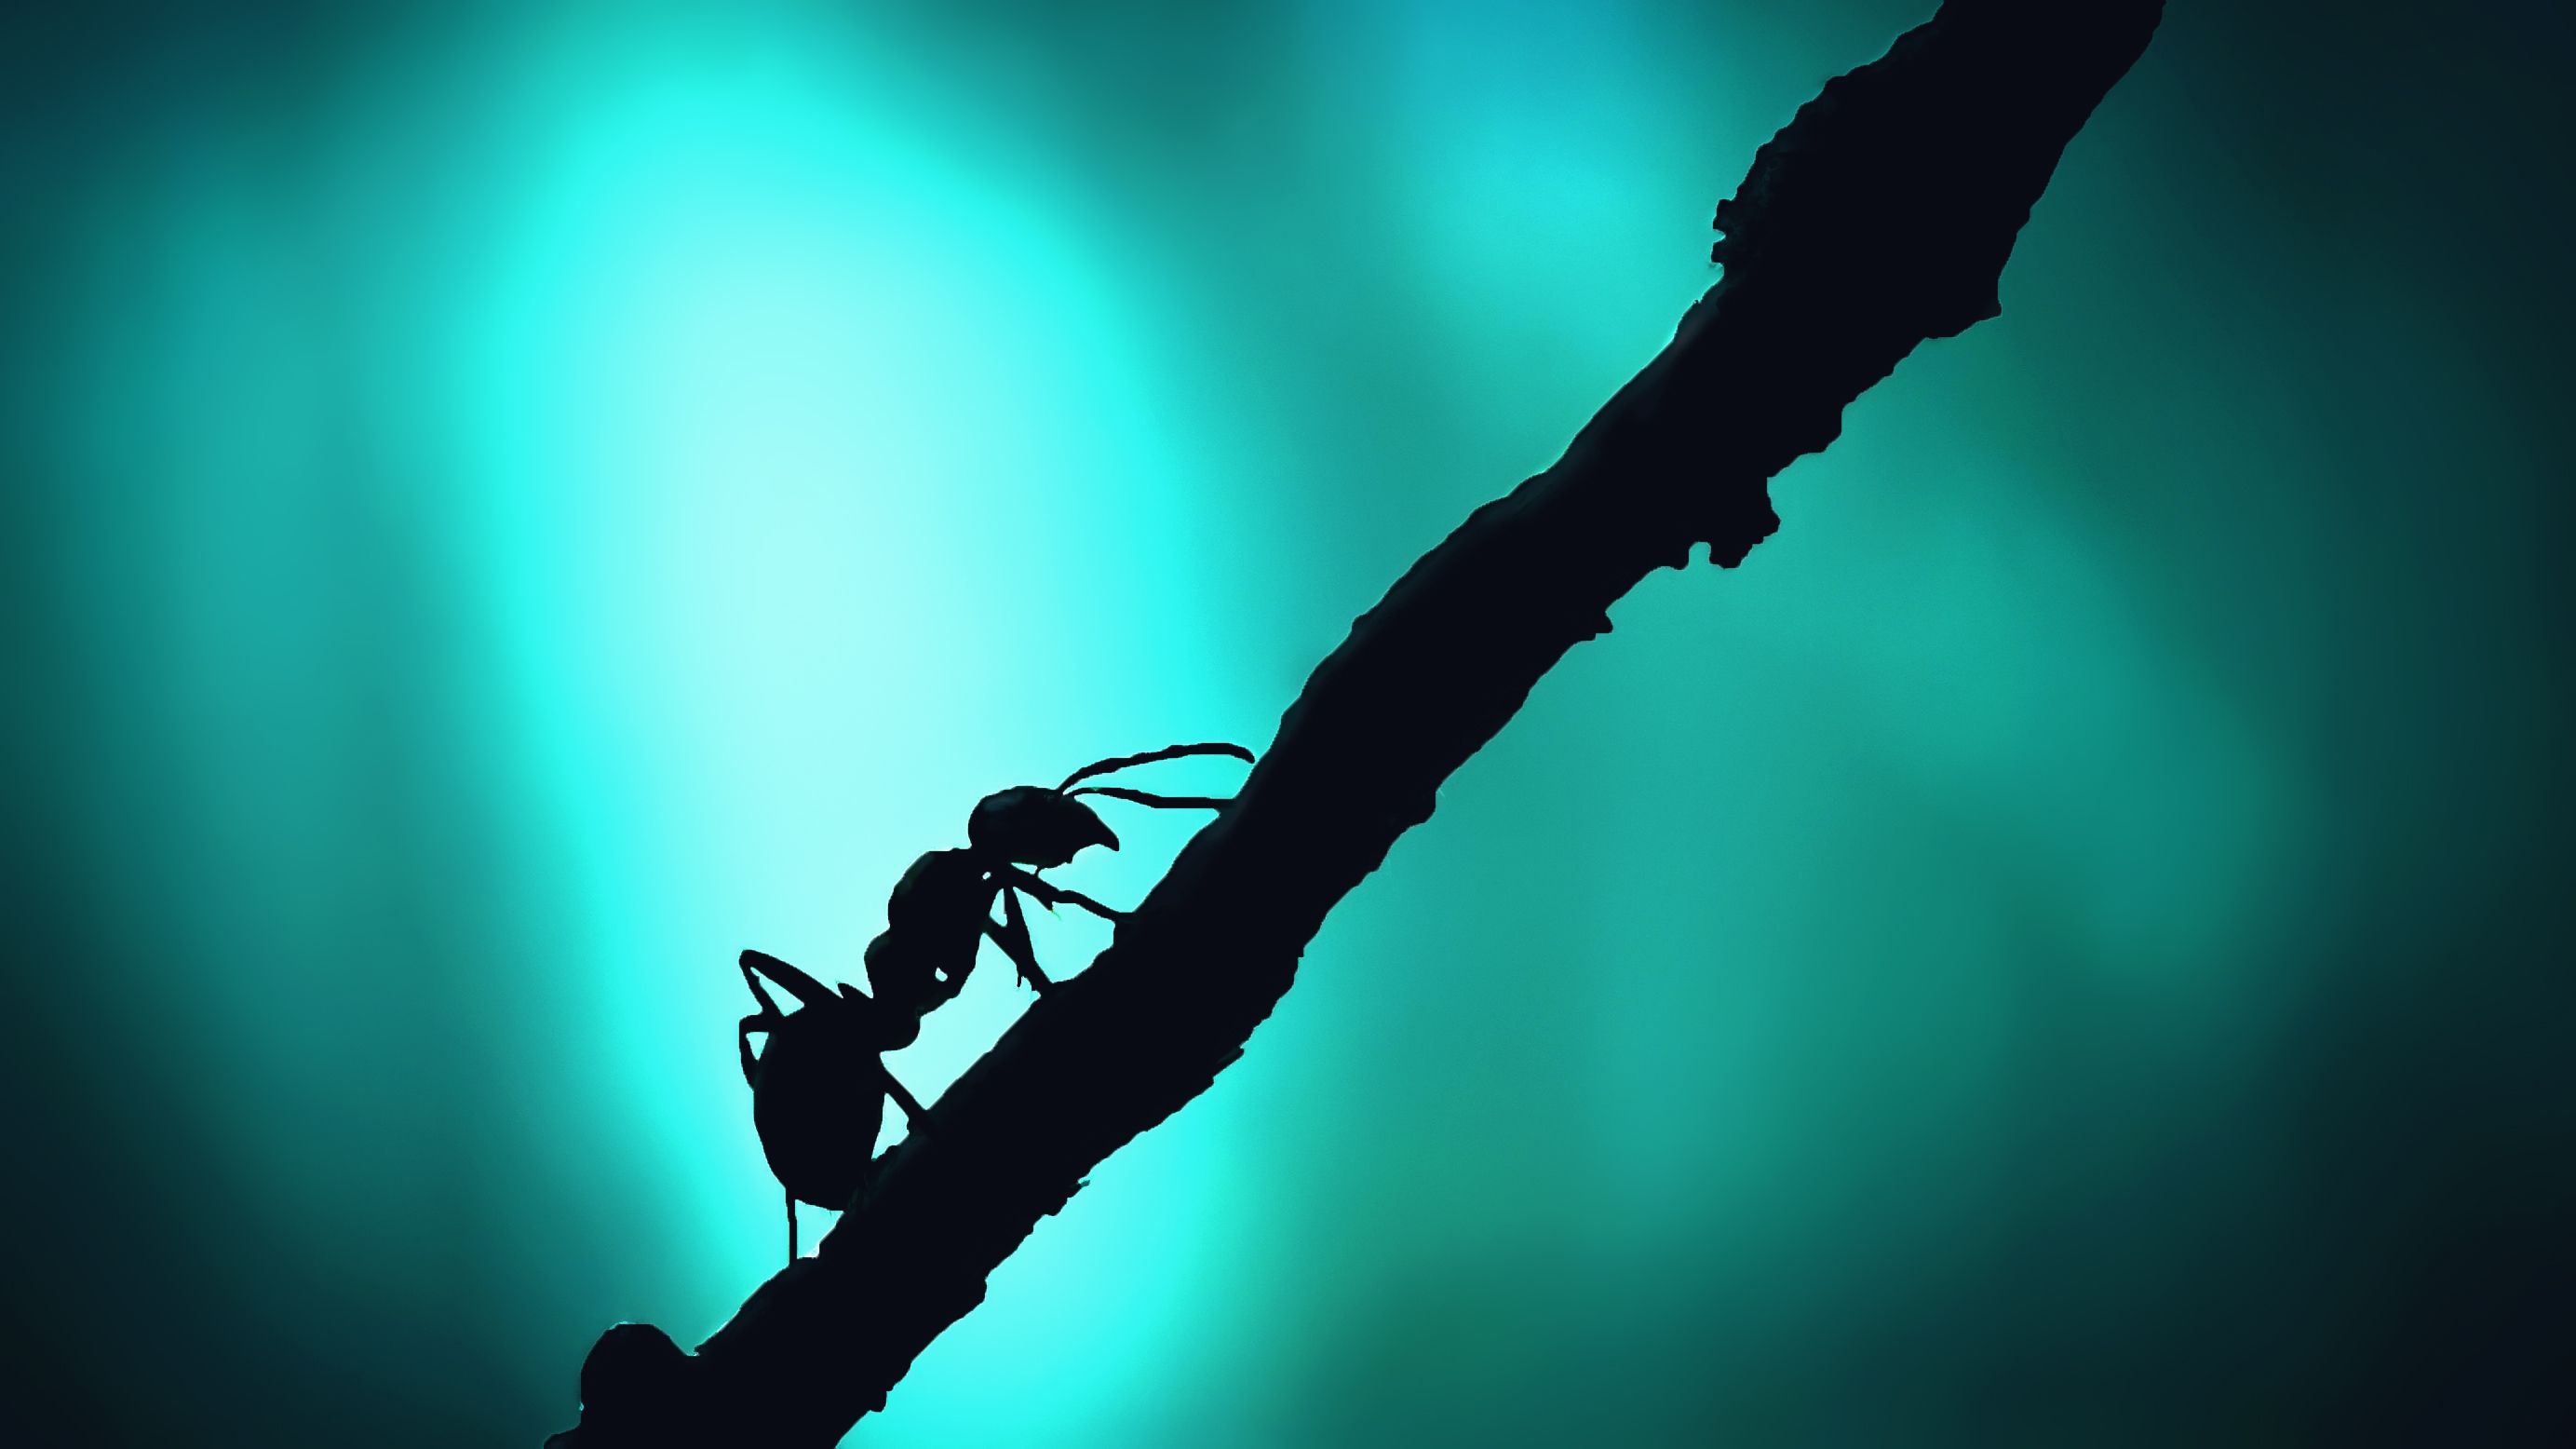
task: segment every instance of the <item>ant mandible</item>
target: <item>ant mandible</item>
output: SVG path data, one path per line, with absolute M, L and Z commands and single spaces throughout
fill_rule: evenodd
M 1216 742 L 1177 745 L 1145 753 L 1099 760 L 1068 775 L 1058 787 L 1017 786 L 985 796 L 969 815 L 967 848 L 926 852 L 907 869 L 888 898 L 888 927 L 866 947 L 865 966 L 877 1001 L 922 1015 L 955 997 L 970 974 L 983 939 L 992 939 L 1012 961 L 1020 978 L 1042 994 L 1055 984 L 1039 968 L 1018 898 L 1024 893 L 1050 908 L 1067 903 L 1113 923 L 1125 915 L 1085 895 L 1047 882 L 1035 872 L 1065 864 L 1091 844 L 1118 850 L 1118 837 L 1078 796 L 1097 795 L 1160 808 L 1222 808 L 1227 798 L 1165 795 L 1111 785 L 1080 785 L 1086 780 L 1140 765 L 1189 756 L 1221 755 L 1251 763 L 1255 755 L 1243 746 Z M 1003 917 L 998 923 L 989 915 L 996 895 L 1002 899 Z

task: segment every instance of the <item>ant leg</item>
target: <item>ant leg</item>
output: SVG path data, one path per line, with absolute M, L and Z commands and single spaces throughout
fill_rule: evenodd
M 986 932 L 1013 962 L 1020 980 L 1042 994 L 1051 988 L 1053 983 L 1038 966 L 1024 916 L 1019 908 L 1017 891 L 1007 885 L 1001 890 L 1004 906 L 1004 922 L 997 926 L 988 920 L 984 923 Z
M 774 1000 L 754 973 L 754 958 L 758 957 L 764 961 L 770 959 L 758 952 L 744 951 L 738 960 L 738 965 L 751 992 L 760 1006 L 764 1015 L 778 1015 L 778 1009 Z
M 905 1113 L 909 1124 L 918 1124 L 926 1115 L 926 1111 L 916 1098 L 880 1063 L 880 1074 L 888 1094 Z
M 779 1019 L 773 1007 L 765 1012 L 741 1018 L 738 1024 L 738 1050 L 746 1084 L 752 1084 L 757 1059 L 752 1051 L 749 1038 L 755 1032 L 766 1034 L 772 1030 Z
M 775 1006 L 753 975 L 755 971 L 765 975 L 796 997 L 801 1004 L 809 1006 L 828 1003 L 838 999 L 835 994 L 814 978 L 797 967 L 757 950 L 745 950 L 740 954 L 739 965 L 755 996 L 775 1014 Z
M 1081 893 L 1053 885 L 1032 873 L 1015 867 L 1007 867 L 995 874 L 1005 885 L 1023 890 L 1046 905 L 1070 904 L 1081 908 L 1101 919 L 1116 922 L 1124 919 L 1128 913 L 1111 908 Z

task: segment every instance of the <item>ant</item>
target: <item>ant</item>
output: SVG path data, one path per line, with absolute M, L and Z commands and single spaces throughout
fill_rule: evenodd
M 1217 754 L 1252 763 L 1252 751 L 1229 743 L 1197 743 L 1097 761 L 1070 774 L 1057 787 L 1017 786 L 985 796 L 969 815 L 967 848 L 925 852 L 905 871 L 888 898 L 888 928 L 869 943 L 863 959 L 878 1000 L 902 1005 L 918 1016 L 947 1002 L 961 990 L 983 940 L 991 938 L 1013 962 L 1020 979 L 1042 994 L 1054 985 L 1037 963 L 1018 897 L 1025 893 L 1049 908 L 1068 903 L 1114 923 L 1126 914 L 1042 879 L 1036 872 L 1065 864 L 1091 844 L 1118 850 L 1118 836 L 1077 796 L 1098 795 L 1159 808 L 1222 808 L 1226 798 L 1165 795 L 1111 785 L 1076 786 L 1087 779 L 1166 759 Z M 1002 899 L 1003 918 L 997 923 L 989 915 L 996 894 Z
M 957 996 L 988 936 L 1012 959 L 1021 979 L 1043 994 L 1054 984 L 1037 965 L 1018 897 L 1024 892 L 1049 907 L 1068 903 L 1115 922 L 1126 914 L 1041 879 L 1035 872 L 1064 864 L 1092 844 L 1118 849 L 1117 835 L 1077 796 L 1100 795 L 1158 808 L 1222 808 L 1225 798 L 1167 795 L 1082 781 L 1142 764 L 1188 756 L 1221 755 L 1252 762 L 1253 752 L 1231 743 L 1199 743 L 1102 760 L 1077 770 L 1056 787 L 1016 786 L 984 797 L 969 816 L 967 848 L 926 852 L 907 869 L 888 899 L 888 928 L 868 944 L 864 960 L 873 995 L 843 984 L 835 990 L 786 962 L 751 949 L 740 954 L 739 965 L 760 1010 L 738 1022 L 738 1048 L 765 1157 L 786 1193 L 789 1262 L 797 1260 L 797 1203 L 844 1209 L 866 1184 L 887 1096 L 916 1126 L 926 1110 L 891 1074 L 881 1057 L 918 1039 L 921 1017 Z M 784 1013 L 760 981 L 765 975 L 800 1003 Z M 1003 898 L 1003 920 L 989 915 L 995 895 Z M 749 1040 L 756 1033 L 768 1039 L 756 1056 Z

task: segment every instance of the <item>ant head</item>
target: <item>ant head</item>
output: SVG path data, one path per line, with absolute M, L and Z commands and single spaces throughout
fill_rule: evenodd
M 1082 781 L 1135 766 L 1188 756 L 1221 755 L 1251 762 L 1252 751 L 1227 743 L 1177 744 L 1157 751 L 1099 760 L 1072 773 L 1053 789 L 1034 786 L 1014 787 L 985 797 L 974 809 L 968 827 L 970 845 L 975 851 L 1039 870 L 1065 864 L 1082 849 L 1095 844 L 1118 850 L 1118 838 L 1077 795 L 1104 795 L 1158 808 L 1222 806 L 1225 801 L 1201 797 L 1168 796 L 1111 786 L 1079 786 Z
M 975 850 L 1038 870 L 1063 865 L 1082 849 L 1095 844 L 1118 850 L 1118 838 L 1091 808 L 1060 790 L 1022 785 L 988 795 L 976 805 L 968 823 L 969 844 Z

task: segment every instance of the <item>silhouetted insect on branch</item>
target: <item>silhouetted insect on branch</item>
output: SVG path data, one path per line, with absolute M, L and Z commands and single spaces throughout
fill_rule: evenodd
M 1185 756 L 1222 755 L 1251 762 L 1250 750 L 1227 743 L 1199 743 L 1103 760 L 1076 771 L 1057 787 L 1017 786 L 984 797 L 969 816 L 969 847 L 926 853 L 907 869 L 888 900 L 888 926 L 864 953 L 872 995 L 845 985 L 832 989 L 792 965 L 757 951 L 743 951 L 739 966 L 760 1010 L 740 1020 L 737 1036 L 742 1069 L 754 1095 L 754 1121 L 767 1161 L 786 1192 L 789 1262 L 798 1256 L 797 1202 L 841 1210 L 865 1187 L 888 1095 L 917 1126 L 926 1110 L 887 1070 L 881 1056 L 916 1041 L 922 1016 L 955 998 L 973 968 L 981 942 L 990 937 L 1012 959 L 1021 979 L 1042 991 L 1052 984 L 1037 965 L 1018 897 L 1024 892 L 1051 906 L 1068 902 L 1114 922 L 1124 914 L 1038 876 L 1095 843 L 1118 849 L 1117 835 L 1077 796 L 1100 795 L 1158 808 L 1222 808 L 1225 798 L 1169 795 L 1079 782 L 1136 766 Z M 786 990 L 800 1006 L 783 1014 L 761 982 L 762 975 Z M 990 918 L 995 895 L 1002 898 L 1003 920 Z M 765 1034 L 767 1044 L 755 1055 L 750 1038 Z
M 1094 794 L 1158 808 L 1222 808 L 1226 798 L 1167 795 L 1116 786 L 1080 784 L 1083 780 L 1180 757 L 1220 755 L 1251 763 L 1255 755 L 1243 746 L 1219 742 L 1176 745 L 1150 752 L 1101 760 L 1075 771 L 1054 789 L 1025 784 L 990 794 L 977 803 L 968 821 L 968 847 L 924 853 L 907 869 L 888 899 L 888 927 L 865 949 L 867 976 L 879 1001 L 924 1014 L 956 996 L 973 967 L 980 943 L 990 937 L 1013 962 L 1020 979 L 1043 993 L 1053 982 L 1039 969 L 1018 898 L 1024 893 L 1049 907 L 1069 903 L 1111 922 L 1123 914 L 1082 894 L 1047 883 L 1037 872 L 1067 863 L 1080 851 L 1095 844 L 1118 850 L 1118 838 L 1093 810 L 1075 797 Z M 1000 896 L 1004 917 L 997 923 L 989 915 L 996 895 Z

